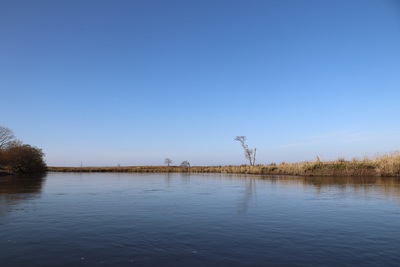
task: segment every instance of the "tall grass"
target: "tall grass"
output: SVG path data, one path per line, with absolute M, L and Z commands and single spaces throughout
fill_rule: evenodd
M 400 152 L 396 151 L 388 155 L 379 155 L 379 154 L 374 158 L 374 162 L 375 162 L 377 166 L 376 170 L 379 176 L 400 176 Z
M 154 173 L 177 172 L 208 173 L 228 173 L 251 174 L 269 174 L 274 175 L 278 174 L 289 175 L 314 176 L 387 176 L 400 177 L 400 152 L 397 151 L 392 153 L 383 155 L 378 155 L 371 159 L 367 158 L 360 159 L 353 159 L 349 162 L 342 157 L 335 161 L 322 161 L 318 158 L 313 161 L 308 161 L 296 163 L 287 163 L 250 166 L 249 165 L 231 166 L 196 166 L 190 167 L 168 166 L 136 166 L 114 167 L 48 167 L 48 171 L 61 172 L 146 172 Z

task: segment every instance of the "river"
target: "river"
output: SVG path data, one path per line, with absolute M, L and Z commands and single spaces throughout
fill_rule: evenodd
M 43 176 L 0 177 L 0 261 L 2 266 L 226 266 L 400 266 L 400 180 L 396 178 L 362 177 L 303 177 L 214 174 L 145 174 L 115 173 L 49 173 Z

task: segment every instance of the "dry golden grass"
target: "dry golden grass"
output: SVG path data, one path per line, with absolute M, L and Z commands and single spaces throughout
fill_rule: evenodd
M 115 167 L 48 167 L 48 171 L 59 172 L 129 172 L 150 173 L 181 172 L 204 173 L 228 173 L 251 174 L 269 174 L 273 175 L 277 174 L 311 176 L 387 176 L 400 177 L 400 152 L 383 155 L 378 155 L 372 159 L 364 158 L 362 160 L 354 159 L 347 161 L 343 158 L 333 161 L 322 162 L 318 158 L 314 161 L 310 161 L 295 163 L 287 163 L 251 166 L 247 165 L 235 166 L 195 166 L 191 167 L 167 166 L 137 166 Z
M 400 176 L 400 151 L 395 152 L 388 155 L 379 155 L 379 154 L 375 157 L 373 161 L 377 166 L 376 170 L 379 176 Z

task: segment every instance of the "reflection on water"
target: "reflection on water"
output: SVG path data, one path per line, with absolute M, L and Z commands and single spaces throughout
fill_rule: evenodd
M 6 220 L 0 221 L 0 262 L 6 266 L 220 266 L 397 266 L 400 258 L 400 180 L 392 178 L 368 177 L 307 177 L 185 173 L 150 174 L 108 173 L 78 174 L 50 173 L 45 177 L 28 178 L 0 177 L 0 190 L 1 210 L 9 215 Z
M 3 215 L 13 207 L 21 202 L 31 200 L 40 196 L 40 195 L 45 178 L 46 174 L 39 174 L 35 175 L 18 175 L 0 176 L 0 216 Z
M 400 199 L 400 179 L 391 177 L 305 177 L 283 176 L 264 176 L 263 179 L 282 185 L 287 185 L 289 186 L 298 184 L 307 187 L 315 188 L 317 193 L 319 193 L 325 188 L 334 188 L 340 191 L 352 190 L 352 191 L 365 194 L 366 196 L 376 190 L 379 191 L 380 196 L 393 197 Z
M 256 191 L 256 179 L 254 178 L 249 178 L 251 179 L 246 179 L 245 184 L 245 188 L 243 196 L 241 200 L 238 204 L 238 211 L 239 213 L 243 213 L 247 212 L 248 206 L 251 199 L 256 197 L 257 192 Z
M 367 197 L 370 194 L 378 194 L 381 196 L 394 198 L 400 201 L 400 178 L 390 177 L 329 177 L 307 176 L 265 175 L 226 174 L 213 174 L 212 176 L 208 175 L 185 173 L 180 173 L 179 175 L 184 183 L 189 183 L 191 175 L 196 176 L 204 176 L 204 179 L 225 179 L 240 180 L 244 182 L 243 187 L 242 194 L 238 201 L 237 205 L 238 213 L 246 213 L 250 202 L 257 199 L 257 183 L 260 182 L 264 183 L 266 182 L 281 186 L 301 186 L 307 188 L 315 189 L 315 194 L 321 194 L 324 188 L 332 188 L 341 192 L 349 191 L 358 195 L 361 194 Z M 166 173 L 165 178 L 166 186 L 170 185 L 172 177 L 176 177 L 175 174 Z
M 329 177 L 307 176 L 265 175 L 225 174 L 214 174 L 211 176 L 205 174 L 203 179 L 225 179 L 240 180 L 244 182 L 243 187 L 242 194 L 237 204 L 238 213 L 246 213 L 250 202 L 257 199 L 257 183 L 260 182 L 264 183 L 268 182 L 272 184 L 283 186 L 300 186 L 315 189 L 315 194 L 321 194 L 324 188 L 333 188 L 341 192 L 345 192 L 349 190 L 354 193 L 361 194 L 367 197 L 370 194 L 374 194 L 376 193 L 382 196 L 394 198 L 400 200 L 400 178 L 388 177 Z M 174 174 L 169 173 L 164 174 L 167 187 L 171 184 L 171 179 L 177 175 L 181 178 L 183 183 L 189 183 L 191 175 L 196 176 L 202 176 L 202 174 L 196 174 L 186 173 Z

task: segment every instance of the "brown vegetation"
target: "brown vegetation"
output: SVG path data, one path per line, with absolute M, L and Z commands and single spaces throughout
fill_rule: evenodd
M 7 128 L 0 126 L 0 174 L 9 173 L 41 173 L 45 172 L 47 167 L 44 161 L 44 154 L 41 149 L 34 147 L 30 145 L 24 144 L 20 141 L 15 139 L 12 131 Z
M 190 167 L 170 166 L 137 166 L 115 167 L 48 167 L 49 171 L 62 172 L 149 172 L 153 173 L 160 172 L 181 172 L 204 173 L 228 173 L 251 174 L 267 174 L 274 175 L 278 174 L 285 175 L 318 176 L 395 176 L 400 177 L 400 152 L 396 152 L 386 155 L 379 155 L 372 159 L 365 158 L 361 160 L 354 159 L 350 161 L 340 158 L 336 161 L 323 162 L 318 159 L 311 162 L 291 163 L 287 163 L 251 166 L 247 165 L 235 166 L 194 166 Z

